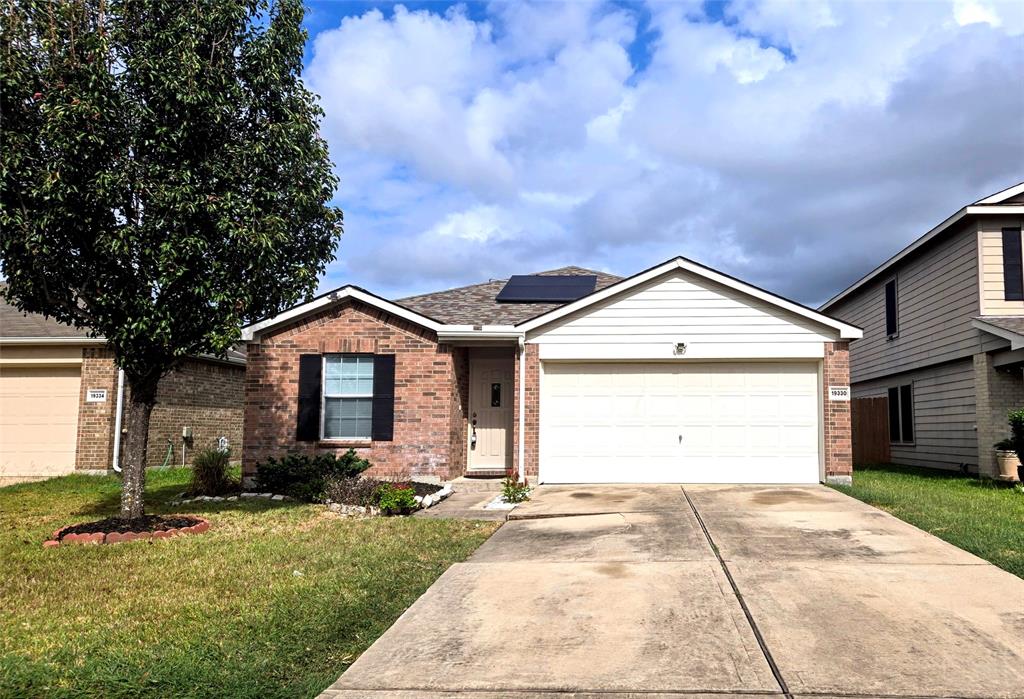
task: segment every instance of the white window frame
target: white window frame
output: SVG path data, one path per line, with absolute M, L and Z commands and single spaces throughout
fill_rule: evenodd
M 321 358 L 321 388 L 319 437 L 321 441 L 336 442 L 363 442 L 368 443 L 372 441 L 373 428 L 372 411 L 370 423 L 370 435 L 363 437 L 325 437 L 326 399 L 359 398 L 371 398 L 371 412 L 372 408 L 373 391 L 367 394 L 334 394 L 328 395 L 326 389 L 326 361 L 328 357 L 365 357 L 373 361 L 373 356 L 359 353 L 324 353 Z M 375 361 L 373 370 L 376 370 Z

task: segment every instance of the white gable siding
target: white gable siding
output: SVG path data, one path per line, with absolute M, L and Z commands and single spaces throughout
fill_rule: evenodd
M 678 270 L 630 290 L 595 307 L 590 307 L 529 333 L 527 342 L 540 344 L 540 359 L 680 359 L 672 352 L 676 342 L 687 343 L 685 359 L 819 358 L 823 356 L 823 343 L 838 340 L 837 331 L 682 270 Z
M 982 276 L 981 281 L 981 315 L 1017 316 L 1024 315 L 1024 301 L 1005 301 L 1005 290 L 1003 277 L 1002 232 L 1003 227 L 1021 227 L 1024 222 L 1019 218 L 989 218 L 982 220 L 979 224 L 980 247 Z

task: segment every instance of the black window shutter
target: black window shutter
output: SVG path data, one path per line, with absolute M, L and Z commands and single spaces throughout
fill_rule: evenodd
M 317 441 L 320 437 L 320 426 L 322 357 L 318 354 L 304 354 L 299 356 L 298 404 L 296 437 L 297 441 Z
M 1024 300 L 1024 264 L 1022 264 L 1021 228 L 1002 228 L 1002 235 L 1004 294 L 1004 300 Z
M 913 398 L 911 385 L 902 385 L 900 389 L 901 434 L 902 442 L 914 442 L 913 412 Z
M 901 442 L 899 398 L 899 387 L 888 388 L 888 408 L 889 430 L 889 440 L 893 443 Z
M 886 283 L 885 288 L 885 314 L 886 336 L 894 336 L 897 332 L 897 309 L 896 286 L 896 280 L 894 279 Z
M 395 375 L 395 355 L 374 355 L 374 368 L 371 438 L 375 441 L 392 441 L 394 430 L 394 397 Z

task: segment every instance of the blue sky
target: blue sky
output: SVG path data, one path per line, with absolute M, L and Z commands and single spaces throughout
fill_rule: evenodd
M 342 182 L 336 200 L 346 213 L 346 232 L 321 287 L 355 283 L 392 297 L 573 264 L 629 275 L 679 253 L 806 303 L 822 301 L 967 202 L 1024 179 L 1024 4 L 981 0 L 887 3 L 734 0 L 730 2 L 417 3 L 309 2 L 305 79 L 323 97 L 325 135 Z

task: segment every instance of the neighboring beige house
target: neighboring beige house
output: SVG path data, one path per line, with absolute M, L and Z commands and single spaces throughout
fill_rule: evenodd
M 821 306 L 818 310 L 864 328 L 864 337 L 850 345 L 852 398 L 883 397 L 888 401 L 889 438 L 893 463 L 952 469 L 963 468 L 986 475 L 998 474 L 993 445 L 1008 434 L 1006 412 L 1024 404 L 1024 282 L 1021 233 L 1024 222 L 1024 186 L 1024 182 L 965 206 L 883 264 Z
M 119 373 L 104 340 L 39 315 L 22 313 L 0 298 L 0 485 L 61 475 L 76 471 L 105 471 L 113 467 L 118 419 Z M 149 438 L 149 464 L 190 462 L 193 451 L 215 445 L 217 438 L 224 436 L 237 454 L 241 452 L 245 359 L 239 352 L 225 360 L 195 358 L 162 380 L 152 417 Z M 182 440 L 183 428 L 191 430 L 191 438 Z

